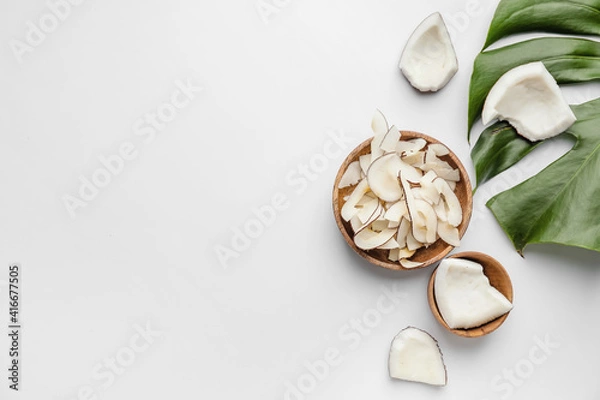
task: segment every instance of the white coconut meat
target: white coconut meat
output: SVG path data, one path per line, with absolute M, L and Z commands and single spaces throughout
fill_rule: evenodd
M 407 258 L 400 258 L 399 263 L 400 261 L 401 266 L 407 269 L 410 269 L 417 268 L 423 265 L 425 263 L 421 262 L 418 262 L 406 259 Z
M 396 202 L 402 197 L 403 193 L 398 180 L 398 172 L 404 163 L 396 153 L 389 153 L 374 160 L 367 171 L 367 180 L 372 191 L 380 199 L 386 202 Z
M 361 170 L 360 165 L 358 161 L 353 161 L 355 162 L 350 163 L 348 167 L 342 176 L 338 185 L 338 188 L 344 188 L 350 186 L 356 185 L 360 181 L 361 177 Z
M 400 140 L 401 134 L 397 127 L 392 126 L 383 138 L 379 147 L 385 153 L 395 152 L 397 144 Z
M 446 221 L 438 221 L 437 228 L 437 233 L 442 240 L 448 244 L 456 247 L 460 246 L 460 236 L 458 228 L 452 226 Z
M 482 113 L 482 122 L 486 124 L 495 119 L 504 120 L 510 123 L 520 135 L 531 141 L 537 141 L 549 138 L 557 135 L 569 128 L 577 120 L 563 96 L 557 83 L 542 62 L 533 62 L 510 69 L 494 85 L 487 96 Z
M 369 227 L 367 227 L 356 234 L 354 238 L 354 242 L 358 248 L 365 250 L 371 250 L 383 245 L 391 239 L 398 231 L 394 228 L 387 228 L 382 231 L 378 232 L 374 230 Z
M 437 91 L 445 86 L 456 73 L 458 69 L 458 63 L 455 51 L 448 31 L 441 14 L 436 12 L 427 17 L 414 31 L 408 41 L 403 51 L 400 62 L 399 67 L 412 86 L 422 92 Z
M 426 244 L 432 244 L 437 240 L 438 220 L 436 213 L 429 203 L 420 199 L 415 199 L 414 204 L 414 209 L 411 215 L 413 223 L 413 228 L 412 232 L 415 239 L 420 242 Z
M 350 223 L 353 230 L 355 234 L 364 229 L 375 221 L 382 217 L 384 210 L 383 206 L 377 202 L 377 207 L 365 222 L 359 218 L 360 211 L 350 219 Z
M 365 194 L 370 190 L 368 182 L 366 178 L 360 181 L 342 207 L 341 212 L 341 216 L 345 221 L 349 221 L 360 210 L 355 207 Z
M 416 138 L 406 141 L 399 141 L 396 146 L 396 152 L 402 157 L 409 156 L 414 154 L 422 150 L 427 144 L 425 140 L 421 138 Z
M 439 386 L 444 386 L 447 382 L 447 374 L 441 351 L 436 340 L 428 333 L 420 329 L 412 327 L 407 327 L 398 333 L 394 338 L 392 342 L 389 357 L 389 371 L 390 377 L 397 379 L 422 383 Z
M 371 163 L 372 158 L 371 153 L 360 156 L 359 157 L 359 162 L 361 170 L 366 177 L 366 175 L 367 171 Z
M 365 195 L 357 205 L 356 208 L 360 208 L 356 214 L 356 215 L 363 225 L 368 220 L 369 220 L 377 208 L 381 207 L 378 198 L 372 198 L 367 195 Z
M 445 207 L 446 215 L 447 219 L 446 220 L 449 224 L 455 227 L 458 227 L 462 221 L 463 216 L 462 213 L 462 207 L 456 195 L 445 180 L 440 178 L 436 178 L 433 182 L 436 188 L 440 194 L 443 198 L 443 202 Z
M 411 224 L 409 220 L 404 218 L 402 218 L 396 235 L 396 240 L 399 245 L 401 248 L 405 248 L 407 245 L 407 239 L 408 235 L 411 230 Z
M 480 326 L 499 317 L 512 309 L 512 304 L 506 297 L 491 285 L 488 278 L 484 275 L 482 266 L 474 261 L 456 258 L 447 258 L 442 261 L 437 269 L 434 284 L 434 294 L 441 316 L 451 329 L 467 329 Z
M 390 129 L 387 121 L 381 111 L 376 110 L 372 118 L 371 126 L 374 136 L 371 142 L 371 154 L 373 160 L 381 156 L 384 152 L 381 148 L 382 141 L 385 137 Z
M 371 128 L 375 136 L 383 136 L 388 132 L 389 128 L 388 122 L 383 114 L 380 110 L 376 110 L 372 118 L 371 124 Z
M 402 199 L 389 207 L 385 213 L 383 217 L 389 221 L 400 223 L 401 219 L 408 213 L 408 210 L 406 204 Z

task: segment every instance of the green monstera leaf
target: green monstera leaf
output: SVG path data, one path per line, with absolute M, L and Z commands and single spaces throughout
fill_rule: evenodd
M 559 84 L 588 82 L 594 80 L 600 80 L 600 43 L 595 41 L 577 38 L 549 37 L 528 40 L 494 50 L 482 52 L 476 57 L 469 90 L 468 125 L 469 133 L 475 121 L 480 117 L 487 95 L 492 87 L 503 74 L 514 67 L 534 61 L 542 61 L 548 70 Z
M 471 155 L 474 164 L 476 176 L 476 187 L 504 171 L 515 164 L 528 154 L 538 145 L 543 142 L 531 142 L 517 134 L 516 130 L 509 124 L 505 122 L 499 122 L 487 128 L 482 134 L 472 150 Z
M 499 3 L 492 21 L 484 47 L 485 48 L 502 38 L 512 34 L 535 31 L 572 34 L 600 35 L 600 0 L 558 0 L 550 1 L 528 0 L 506 0 Z
M 600 184 L 598 177 L 600 170 L 600 98 L 586 103 L 572 107 L 578 121 L 562 135 L 571 137 L 575 142 L 571 150 L 533 177 L 512 188 L 493 197 L 487 204 L 503 229 L 509 237 L 518 251 L 522 252 L 526 245 L 533 243 L 555 243 L 600 251 Z M 512 165 L 527 155 L 537 144 L 529 142 L 515 145 L 506 145 L 517 135 L 513 128 L 500 123 L 495 130 L 491 131 L 480 139 L 483 144 L 473 149 L 473 158 L 478 160 L 491 159 L 491 149 L 496 148 L 498 152 L 490 163 L 478 166 L 485 177 L 491 177 L 506 165 Z
M 600 99 L 571 107 L 578 119 L 562 136 L 570 138 L 574 141 L 572 149 L 535 176 L 489 200 L 487 205 L 518 251 L 522 252 L 527 245 L 533 243 L 554 243 L 600 251 L 600 117 Z M 600 80 L 600 42 L 583 38 L 559 36 L 531 39 L 495 49 L 482 51 L 475 59 L 469 92 L 468 134 L 479 117 L 490 89 L 503 74 L 514 67 L 534 61 L 541 61 L 559 84 L 580 83 Z M 501 0 L 490 26 L 484 48 L 507 36 L 517 33 L 536 31 L 564 34 L 600 35 L 600 0 Z M 479 185 L 510 167 L 528 155 L 540 142 L 531 142 L 521 137 L 508 123 L 500 122 L 487 128 L 479 137 L 471 153 Z

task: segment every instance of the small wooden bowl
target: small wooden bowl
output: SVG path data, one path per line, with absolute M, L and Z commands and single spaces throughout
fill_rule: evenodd
M 488 277 L 490 284 L 500 292 L 512 303 L 513 301 L 513 290 L 510 277 L 502 264 L 492 257 L 483 253 L 470 251 L 457 253 L 450 256 L 447 258 L 461 258 L 476 262 L 482 265 L 484 274 Z M 434 316 L 440 324 L 449 331 L 457 335 L 470 338 L 478 337 L 486 335 L 497 329 L 505 321 L 508 316 L 509 312 L 485 324 L 478 327 L 467 329 L 452 329 L 447 325 L 439 311 L 434 293 L 434 283 L 437 269 L 436 267 L 430 278 L 428 286 L 428 299 L 429 305 Z
M 341 216 L 341 209 L 344 203 L 344 197 L 351 194 L 355 187 L 349 187 L 338 189 L 339 182 L 350 163 L 358 160 L 361 155 L 370 153 L 371 138 L 363 142 L 350 153 L 342 164 L 335 179 L 333 191 L 333 212 L 338 227 L 349 246 L 359 255 L 374 265 L 393 270 L 407 270 L 398 263 L 388 260 L 389 250 L 372 250 L 366 251 L 358 248 L 353 241 L 353 233 L 350 223 L 343 220 Z M 463 219 L 458 228 L 461 239 L 465 233 L 471 217 L 473 205 L 472 188 L 468 175 L 464 167 L 456 155 L 451 150 L 448 155 L 440 157 L 454 168 L 458 168 L 460 172 L 460 180 L 457 184 L 455 192 L 462 207 Z M 417 250 L 410 260 L 423 263 L 420 267 L 410 269 L 424 268 L 437 262 L 444 258 L 454 247 L 438 239 L 435 243 L 426 248 Z M 443 144 L 439 141 L 425 134 L 409 131 L 401 131 L 401 140 L 407 140 L 417 138 L 424 138 L 428 144 L 438 143 Z

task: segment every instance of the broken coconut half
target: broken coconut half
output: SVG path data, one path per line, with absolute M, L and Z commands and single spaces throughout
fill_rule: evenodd
M 478 327 L 503 315 L 512 309 L 512 304 L 506 297 L 490 284 L 488 277 L 484 274 L 482 265 L 469 260 L 457 258 L 447 258 L 442 261 L 437 269 L 434 284 L 434 293 L 437 307 L 446 324 L 452 329 L 468 329 Z
M 398 333 L 392 341 L 389 357 L 389 373 L 392 378 L 409 381 L 418 382 L 439 386 L 444 386 L 447 382 L 447 374 L 441 351 L 436 340 L 428 333 L 420 329 L 412 327 L 407 327 Z
M 414 31 L 407 42 L 402 54 L 399 67 L 412 86 L 422 92 L 437 91 L 444 87 L 458 71 L 458 63 L 456 55 L 448 30 L 440 13 L 436 12 L 427 17 Z
M 482 112 L 482 122 L 486 124 L 495 119 L 504 120 L 510 123 L 520 135 L 531 141 L 538 141 L 558 135 L 570 127 L 577 120 L 563 96 L 557 83 L 542 62 L 533 62 L 513 68 L 500 77 L 488 94 Z

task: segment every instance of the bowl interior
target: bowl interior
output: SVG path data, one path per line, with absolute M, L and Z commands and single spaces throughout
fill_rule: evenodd
M 488 277 L 491 285 L 499 291 L 512 303 L 513 301 L 513 290 L 510 277 L 504 267 L 494 258 L 486 254 L 478 252 L 462 252 L 451 255 L 447 258 L 461 258 L 476 262 L 482 265 L 484 274 Z M 452 329 L 447 325 L 439 311 L 434 293 L 434 284 L 437 268 L 435 269 L 430 278 L 428 286 L 428 301 L 433 314 L 440 324 L 449 331 L 457 335 L 465 337 L 478 337 L 489 334 L 498 328 L 505 321 L 508 316 L 509 312 L 485 324 L 478 327 L 467 329 Z
M 385 268 L 395 270 L 405 270 L 399 263 L 388 260 L 388 250 L 372 250 L 366 251 L 358 248 L 353 241 L 353 232 L 349 222 L 344 221 L 341 215 L 341 209 L 344 203 L 344 197 L 352 193 L 354 186 L 338 189 L 338 184 L 340 180 L 350 163 L 358 160 L 361 155 L 370 153 L 371 138 L 363 142 L 350 153 L 341 165 L 336 177 L 333 190 L 333 209 L 336 222 L 344 238 L 350 247 L 358 254 L 373 264 Z M 455 168 L 459 168 L 461 180 L 457 183 L 455 192 L 462 206 L 463 220 L 458 227 L 460 238 L 464 235 L 471 217 L 472 209 L 472 187 L 466 170 L 456 155 L 451 150 L 449 155 L 439 157 Z M 448 254 L 454 247 L 439 239 L 427 248 L 421 248 L 411 257 L 412 261 L 424 263 L 419 268 L 423 268 L 438 262 Z M 424 138 L 429 144 L 441 142 L 427 135 L 410 131 L 401 131 L 403 141 L 415 138 Z

